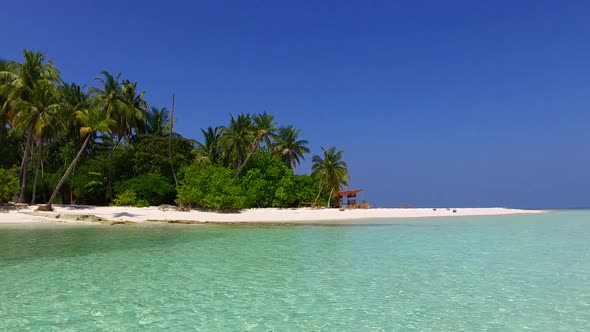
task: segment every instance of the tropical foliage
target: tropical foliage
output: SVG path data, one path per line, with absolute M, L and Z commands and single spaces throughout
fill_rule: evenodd
M 90 87 L 62 81 L 56 66 L 41 53 L 24 50 L 22 62 L 0 60 L 0 203 L 12 200 L 25 203 L 44 203 L 43 209 L 51 210 L 54 203 L 67 204 L 124 205 L 144 206 L 175 203 L 200 209 L 233 210 L 254 207 L 293 207 L 313 204 L 330 204 L 336 192 L 347 183 L 348 173 L 341 152 L 334 148 L 323 150 L 323 156 L 313 156 L 312 174 L 294 174 L 295 170 L 310 152 L 308 141 L 301 138 L 301 131 L 291 125 L 279 125 L 274 116 L 266 112 L 257 114 L 241 113 L 231 116 L 226 126 L 210 126 L 200 130 L 201 139 L 191 140 L 173 132 L 174 119 L 168 109 L 148 104 L 145 93 L 138 83 L 104 70 L 94 79 Z M 173 170 L 178 170 L 178 185 Z

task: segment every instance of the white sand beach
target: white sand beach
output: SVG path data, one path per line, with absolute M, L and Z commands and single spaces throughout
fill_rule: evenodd
M 165 222 L 176 221 L 191 223 L 203 223 L 207 222 L 224 223 L 335 223 L 342 221 L 399 218 L 444 217 L 479 216 L 542 213 L 542 210 L 528 210 L 501 208 L 435 208 L 387 208 L 353 209 L 349 210 L 300 208 L 296 209 L 275 209 L 271 208 L 259 209 L 249 209 L 234 213 L 207 212 L 195 210 L 187 212 L 172 210 L 164 211 L 157 207 L 138 208 L 134 207 L 111 207 L 56 205 L 53 212 L 35 212 L 36 206 L 24 206 L 17 210 L 4 211 L 0 213 L 0 223 L 29 223 L 58 222 L 73 223 L 88 220 L 90 216 L 99 218 L 106 222 L 125 222 L 142 223 L 148 221 L 161 221 Z

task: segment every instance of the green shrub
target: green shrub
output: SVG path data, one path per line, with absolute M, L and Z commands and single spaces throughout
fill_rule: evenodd
M 208 210 L 238 210 L 244 207 L 244 198 L 241 186 L 235 176 L 235 171 L 221 166 L 211 165 L 197 163 L 190 166 L 183 168 L 180 174 L 181 179 L 176 204 L 190 206 Z
M 11 200 L 19 189 L 19 183 L 18 179 L 16 175 L 16 169 L 12 169 L 8 170 L 0 168 L 0 203 L 5 203 Z
M 119 182 L 115 184 L 115 192 L 118 194 L 131 190 L 137 195 L 137 199 L 145 201 L 145 205 L 149 206 L 150 205 L 155 206 L 163 204 L 172 204 L 176 195 L 176 191 L 175 187 L 168 178 L 162 175 L 153 173 L 139 175 L 131 179 Z
M 136 207 L 149 207 L 150 205 L 150 204 L 147 200 L 143 199 L 137 199 L 135 204 L 133 205 Z
M 118 206 L 133 206 L 135 205 L 137 201 L 137 197 L 135 192 L 131 190 L 126 190 L 115 197 L 113 201 L 113 205 Z
M 292 179 L 293 179 L 293 172 L 282 160 L 272 157 L 269 153 L 264 152 L 253 155 L 247 166 L 246 171 L 240 179 L 245 197 L 245 206 L 249 208 L 252 207 L 289 207 L 295 204 Z

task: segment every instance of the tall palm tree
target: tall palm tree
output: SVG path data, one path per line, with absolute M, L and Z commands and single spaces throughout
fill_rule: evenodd
M 145 127 L 145 120 L 144 115 L 148 109 L 148 105 L 144 98 L 145 94 L 145 91 L 138 91 L 137 86 L 137 82 L 132 82 L 128 80 L 124 80 L 122 86 L 122 96 L 125 107 L 121 109 L 121 113 L 116 115 L 118 116 L 113 118 L 119 124 L 119 136 L 124 136 L 131 137 L 132 134 L 138 130 Z
M 281 158 L 289 167 L 293 169 L 300 163 L 300 159 L 304 159 L 304 155 L 310 152 L 310 149 L 306 146 L 309 142 L 306 140 L 298 140 L 300 130 L 291 125 L 288 126 L 280 127 L 275 137 L 273 154 Z
M 251 116 L 248 114 L 239 114 L 236 118 L 231 114 L 230 125 L 227 127 L 222 127 L 221 129 L 220 145 L 225 155 L 224 156 L 227 160 L 228 164 L 234 167 L 239 167 L 245 160 L 250 149 L 251 143 L 254 138 L 252 120 Z
M 142 131 L 143 133 L 148 135 L 165 136 L 169 134 L 171 128 L 171 124 L 170 113 L 166 107 L 162 108 L 152 107 L 144 112 L 145 125 Z
M 14 63 L 8 60 L 0 59 L 0 144 L 3 143 L 8 134 L 8 128 L 10 123 L 8 117 L 8 101 L 7 97 L 11 91 L 12 74 L 15 67 Z
M 95 81 L 99 82 L 99 87 L 92 87 L 88 90 L 94 102 L 100 111 L 106 113 L 107 117 L 115 118 L 114 114 L 120 113 L 125 106 L 122 95 L 123 95 L 122 87 L 120 82 L 121 72 L 114 76 L 107 71 L 102 71 L 100 76 L 95 77 Z
M 87 109 L 79 110 L 75 112 L 77 121 L 81 124 L 80 133 L 80 137 L 86 137 L 76 156 L 72 161 L 66 170 L 58 183 L 49 200 L 44 207 L 38 208 L 41 210 L 48 211 L 52 211 L 52 205 L 63 184 L 81 157 L 91 138 L 95 136 L 99 132 L 109 132 L 114 124 L 114 120 L 110 119 L 105 112 L 102 112 L 95 108 L 91 108 Z
M 203 142 L 197 141 L 197 152 L 200 157 L 212 163 L 217 162 L 221 157 L 220 143 L 221 131 L 219 127 L 208 127 L 207 130 L 201 129 L 204 138 Z
M 247 155 L 245 159 L 241 164 L 236 172 L 236 176 L 239 176 L 251 157 L 255 152 L 259 151 L 261 142 L 262 143 L 263 141 L 266 145 L 269 152 L 273 151 L 272 150 L 272 143 L 271 138 L 275 137 L 276 127 L 276 123 L 274 120 L 274 116 L 264 112 L 254 116 L 251 130 L 253 131 L 253 140 Z
M 137 92 L 137 84 L 126 80 L 120 83 L 121 73 L 114 76 L 107 71 L 103 71 L 101 76 L 94 78 L 101 85 L 98 87 L 93 87 L 88 90 L 92 96 L 93 103 L 97 106 L 99 111 L 103 112 L 107 117 L 112 119 L 111 128 L 109 132 L 110 148 L 108 159 L 109 172 L 107 186 L 107 198 L 112 200 L 112 160 L 114 151 L 124 137 L 131 136 L 134 130 L 141 126 L 141 122 L 144 110 L 147 109 L 147 105 L 143 98 L 144 92 Z
M 328 208 L 330 205 L 330 200 L 335 191 L 339 191 L 343 186 L 347 185 L 347 181 L 349 178 L 346 161 L 345 163 L 342 159 L 343 151 L 332 147 L 326 150 L 322 146 L 323 158 L 315 154 L 312 158 L 312 176 L 319 178 L 320 182 L 318 194 L 314 202 L 314 206 L 316 204 L 322 191 L 329 190 L 328 203 Z
M 274 116 L 265 112 L 256 115 L 253 119 L 255 134 L 255 140 L 258 143 L 265 143 L 266 146 L 269 152 L 271 152 L 273 147 L 272 140 L 276 135 L 277 128 L 276 127 L 277 123 L 274 119 Z M 259 144 L 254 144 L 256 145 L 255 150 L 258 150 Z
M 14 120 L 15 127 L 19 133 L 31 128 L 29 132 L 36 144 L 37 156 L 31 204 L 35 204 L 36 198 L 36 189 L 39 171 L 42 161 L 43 146 L 46 139 L 63 131 L 66 128 L 60 118 L 61 98 L 57 85 L 53 82 L 44 80 L 36 83 L 33 87 L 27 99 L 18 99 L 12 104 L 15 111 Z M 21 187 L 21 195 L 24 195 L 26 180 L 24 177 Z
M 39 98 L 43 91 L 54 90 L 49 86 L 54 85 L 60 82 L 59 73 L 54 66 L 52 61 L 45 61 L 45 55 L 41 52 L 35 52 L 24 50 L 24 61 L 22 64 L 12 63 L 3 66 L 5 70 L 0 71 L 0 80 L 4 82 L 0 90 L 6 99 L 4 109 L 8 103 L 8 118 L 13 119 L 19 117 L 22 121 L 14 127 L 18 127 L 17 132 L 20 136 L 25 135 L 26 138 L 25 147 L 21 163 L 19 178 L 21 185 L 21 190 L 17 201 L 21 203 L 25 201 L 25 194 L 27 175 L 27 168 L 32 145 L 34 140 L 33 133 L 36 125 L 36 117 L 29 114 L 20 115 L 17 113 L 31 109 L 22 105 L 27 103 L 32 104 L 35 98 Z M 32 120 L 27 124 L 26 119 Z
M 75 112 L 80 110 L 89 108 L 91 105 L 90 95 L 84 90 L 84 87 L 79 86 L 74 83 L 69 84 L 63 84 L 60 88 L 62 99 L 62 118 L 67 128 L 65 135 L 67 139 L 75 140 L 79 135 L 79 124 L 75 117 Z

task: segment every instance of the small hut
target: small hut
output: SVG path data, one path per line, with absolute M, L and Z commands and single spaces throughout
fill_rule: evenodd
M 350 190 L 340 191 L 338 194 L 339 201 L 341 202 L 340 206 L 344 206 L 347 208 L 354 208 L 358 206 L 357 199 L 357 194 L 363 190 L 361 189 L 352 189 L 354 190 Z M 344 199 L 346 196 L 346 203 L 345 205 Z

